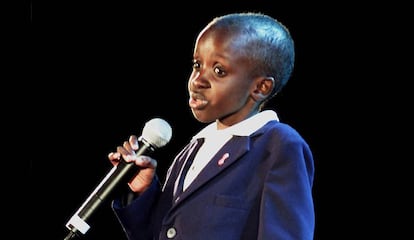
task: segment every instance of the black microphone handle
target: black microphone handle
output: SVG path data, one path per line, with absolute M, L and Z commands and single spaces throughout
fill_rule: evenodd
M 75 214 L 74 217 L 78 218 L 86 222 L 93 214 L 98 208 L 110 195 L 119 185 L 119 183 L 126 183 L 132 176 L 135 171 L 131 170 L 138 170 L 134 162 L 127 162 L 123 159 L 114 167 L 110 171 L 103 179 L 78 210 Z M 142 143 L 136 154 L 138 156 L 142 155 L 148 150 L 155 150 L 152 146 L 143 139 L 141 139 L 143 144 Z M 70 224 L 70 220 L 67 227 L 73 231 L 71 232 L 76 232 L 77 226 Z M 84 234 L 87 230 L 83 230 Z
M 90 217 L 95 210 L 99 207 L 102 202 L 106 200 L 109 195 L 113 192 L 120 183 L 126 183 L 132 176 L 133 171 L 130 170 L 136 170 L 134 162 L 127 162 L 122 159 L 117 165 L 118 166 L 114 166 L 97 187 L 91 194 L 83 208 L 79 211 L 78 216 L 85 221 Z M 148 147 L 144 144 L 137 153 L 137 156 L 142 155 L 146 151 Z

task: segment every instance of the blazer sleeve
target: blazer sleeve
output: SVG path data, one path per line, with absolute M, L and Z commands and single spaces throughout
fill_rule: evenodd
M 279 160 L 273 162 L 273 164 L 265 179 L 263 192 L 262 205 L 260 216 L 258 239 L 312 240 L 314 231 L 315 223 L 314 208 L 312 196 L 312 186 L 314 175 L 314 166 L 312 154 L 309 147 L 303 139 L 294 137 L 282 140 L 273 147 L 278 149 L 271 150 L 277 155 L 272 157 Z
M 143 193 L 138 197 L 130 197 L 134 193 L 129 193 L 121 198 L 118 198 L 113 201 L 111 206 L 126 235 L 128 239 L 153 239 L 153 234 L 151 220 L 151 214 L 155 204 L 161 191 L 160 182 L 159 184 L 158 178 L 154 178 L 154 180 L 149 188 Z M 129 198 L 129 200 L 125 199 Z

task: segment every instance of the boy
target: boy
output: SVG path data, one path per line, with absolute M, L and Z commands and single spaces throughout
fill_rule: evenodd
M 222 239 L 229 240 L 252 239 L 313 240 L 315 221 L 312 191 L 314 172 L 314 162 L 309 146 L 296 130 L 286 124 L 279 122 L 276 111 L 263 109 L 264 104 L 284 87 L 292 73 L 294 62 L 294 44 L 289 32 L 282 24 L 269 16 L 258 13 L 234 13 L 213 19 L 199 34 L 196 40 L 193 59 L 193 70 L 188 82 L 189 105 L 195 119 L 208 125 L 192 138 L 191 142 L 201 146 L 198 151 L 188 146 L 176 157 L 168 171 L 165 183 L 160 185 L 156 172 L 157 161 L 147 156 L 136 156 L 135 151 L 139 148 L 137 138 L 133 136 L 108 157 L 115 166 L 120 160 L 133 161 L 141 168 L 128 184 L 130 192 L 113 201 L 112 207 L 129 239 Z M 192 159 L 186 152 L 198 152 L 186 174 L 181 166 Z

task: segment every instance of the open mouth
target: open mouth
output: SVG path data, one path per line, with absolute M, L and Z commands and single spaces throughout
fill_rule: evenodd
M 208 103 L 204 96 L 198 93 L 191 93 L 190 96 L 189 101 L 189 105 L 192 109 L 199 110 L 203 109 Z

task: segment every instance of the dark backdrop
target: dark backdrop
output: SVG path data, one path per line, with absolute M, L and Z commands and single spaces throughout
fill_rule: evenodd
M 356 73 L 348 70 L 364 68 L 350 45 L 357 41 L 354 36 L 370 31 L 371 19 L 365 17 L 364 9 L 348 5 L 311 4 L 298 2 L 256 1 L 252 3 L 230 2 L 190 2 L 186 3 L 134 2 L 117 2 L 58 1 L 46 3 L 28 2 L 25 9 L 25 19 L 30 40 L 22 47 L 29 52 L 27 72 L 33 79 L 24 84 L 26 92 L 25 110 L 32 113 L 22 118 L 26 127 L 23 136 L 31 135 L 29 150 L 37 155 L 29 159 L 31 231 L 50 239 L 62 239 L 67 235 L 66 223 L 111 168 L 106 156 L 132 134 L 140 134 L 145 123 L 155 117 L 163 118 L 172 125 L 173 135 L 169 144 L 153 153 L 158 160 L 160 176 L 164 172 L 174 156 L 180 149 L 202 126 L 194 120 L 188 107 L 186 86 L 191 67 L 193 44 L 198 32 L 215 16 L 236 11 L 259 11 L 277 18 L 289 28 L 296 44 L 296 65 L 292 78 L 282 93 L 272 100 L 269 106 L 277 111 L 281 120 L 295 127 L 308 142 L 314 153 L 316 172 L 314 187 L 316 218 L 315 239 L 335 239 L 339 236 L 345 237 L 355 231 L 364 228 L 364 224 L 343 224 L 348 216 L 361 221 L 361 215 L 352 214 L 346 206 L 357 198 L 343 181 L 352 181 L 343 169 L 355 162 L 353 153 L 355 146 L 350 147 L 345 139 L 349 129 L 343 127 L 345 122 L 349 126 L 355 119 L 346 117 L 348 113 L 362 108 L 363 102 L 350 106 L 352 100 L 360 97 L 360 93 L 346 88 Z M 124 239 L 124 235 L 107 202 L 94 216 L 85 239 Z M 358 40 L 360 44 L 368 45 L 369 41 L 360 36 Z M 349 57 L 355 57 L 353 61 L 345 61 Z

